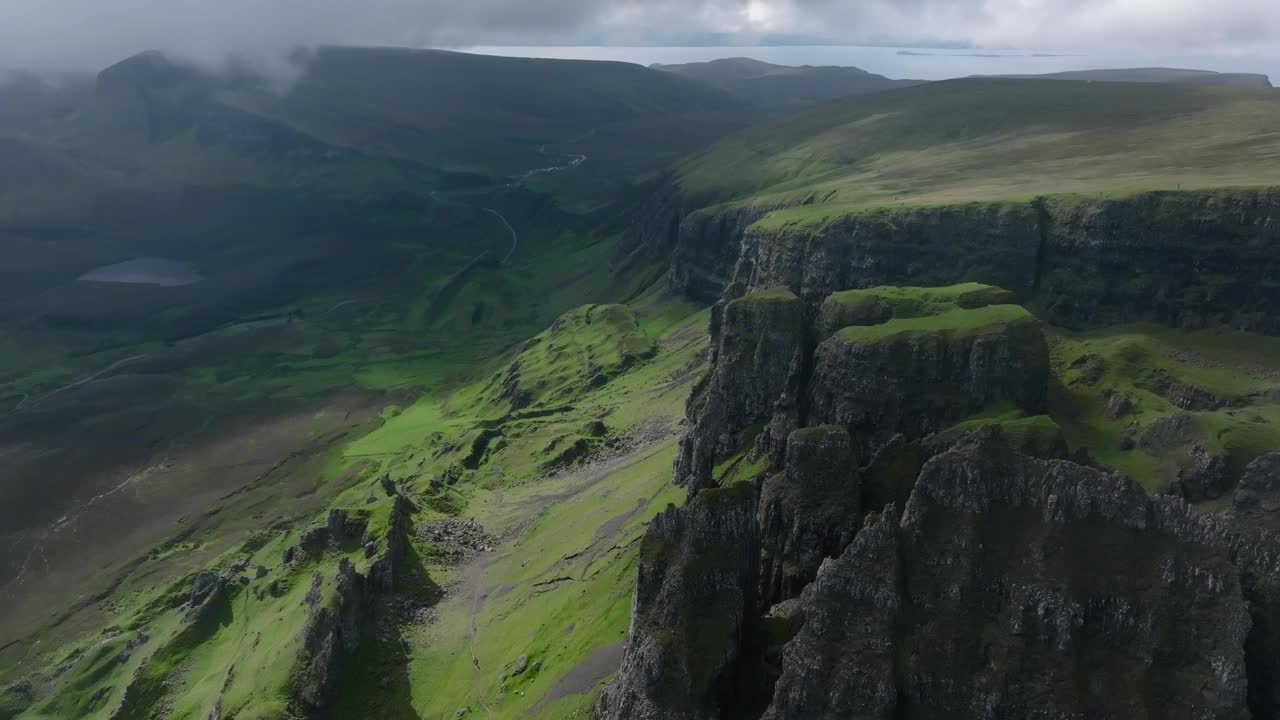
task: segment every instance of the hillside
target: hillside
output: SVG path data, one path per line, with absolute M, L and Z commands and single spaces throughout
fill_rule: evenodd
M 573 190 L 597 193 L 602 182 L 615 189 L 617 181 L 651 171 L 723 134 L 727 128 L 741 128 L 760 115 L 748 102 L 680 77 L 625 63 L 495 57 L 433 50 L 325 48 L 308 61 L 306 72 L 284 93 L 235 93 L 232 102 L 287 122 L 332 143 L 380 155 L 400 157 L 457 172 L 510 176 L 558 163 L 564 156 L 583 155 L 590 159 L 576 175 Z
M 747 122 L 755 112 L 740 101 L 674 76 L 620 63 L 551 62 L 410 51 L 331 50 L 312 58 L 309 70 L 282 96 L 254 73 L 213 74 L 148 52 L 107 68 L 91 83 L 56 93 L 31 82 L 8 86 L 0 138 L 0 445 L 6 449 L 0 501 L 0 667 L 22 676 L 34 642 L 40 650 L 98 634 L 116 618 L 119 605 L 178 582 L 268 527 L 307 523 L 368 469 L 368 456 L 343 459 L 343 449 L 421 399 L 433 403 L 491 369 L 567 310 L 587 302 L 632 300 L 661 276 L 656 263 L 614 264 L 617 241 L 637 183 L 679 154 Z M 73 697 L 47 717 L 110 716 L 121 696 Z M 575 364 L 558 371 L 568 385 L 585 369 Z
M 732 92 L 745 99 L 778 111 L 795 110 L 840 97 L 869 94 L 919 84 L 923 81 L 907 80 L 894 80 L 853 67 L 825 66 L 786 66 L 767 63 L 749 58 L 739 57 L 697 63 L 652 65 L 654 69 L 683 76 Z
M 986 79 L 966 79 L 929 84 L 872 96 L 833 102 L 796 117 L 741 132 L 702 152 L 680 166 L 681 185 L 688 193 L 718 199 L 809 203 L 805 208 L 784 215 L 788 219 L 834 215 L 857 206 L 935 203 L 1031 197 L 1047 193 L 1121 194 L 1147 190 L 1271 184 L 1280 181 L 1280 132 L 1271 120 L 1280 109 L 1280 96 L 1266 90 L 1170 85 Z
M 738 129 L 770 111 L 734 91 L 636 65 L 508 59 L 408 50 L 324 49 L 287 88 L 248 72 L 214 74 L 144 53 L 63 94 L 19 85 L 20 109 L 0 116 L 0 527 L 0 720 L 471 720 L 724 720 L 1280 717 L 1280 139 L 1274 95 L 1263 89 L 971 78 L 839 99 L 768 125 Z M 758 66 L 710 64 L 733 78 Z
M 1073 71 L 1032 75 L 999 75 L 993 77 L 1111 82 L 1173 83 L 1178 84 L 1264 88 L 1272 87 L 1270 80 L 1266 75 L 1250 73 L 1221 73 L 1213 71 L 1173 68 L 1152 67 L 1146 68 L 1108 69 Z

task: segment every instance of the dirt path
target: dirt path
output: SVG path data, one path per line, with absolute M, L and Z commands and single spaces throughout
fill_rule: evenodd
M 126 365 L 149 357 L 146 353 L 120 360 L 97 372 L 38 397 L 33 400 L 28 401 L 26 396 L 18 403 L 13 412 L 17 412 L 32 407 L 47 399 L 65 391 L 88 384 L 97 380 L 111 372 Z
M 434 190 L 428 195 L 436 202 L 452 204 L 469 207 L 474 207 L 494 216 L 501 222 L 511 235 L 513 243 L 510 249 L 503 259 L 502 264 L 506 266 L 518 248 L 520 238 L 515 228 L 501 212 L 493 208 L 480 206 L 453 200 L 442 199 L 439 191 Z M 530 178 L 541 174 L 547 174 L 575 169 L 588 160 L 588 156 L 581 154 L 566 154 L 567 163 L 528 170 L 514 181 L 506 185 L 504 189 L 513 189 L 517 188 Z M 582 136 L 562 144 L 569 144 L 582 141 L 594 134 L 596 130 L 592 130 Z M 544 143 L 539 149 L 539 153 L 545 157 L 548 156 L 547 148 L 550 143 Z
M 496 210 L 488 208 L 482 208 L 487 212 L 498 218 L 510 233 L 513 241 L 511 248 L 503 259 L 501 264 L 507 265 L 518 247 L 519 241 L 519 235 L 507 219 L 501 213 Z
M 525 717 L 535 717 L 544 706 L 559 699 L 573 695 L 581 695 L 590 691 L 605 677 L 617 671 L 621 664 L 624 645 L 623 641 L 619 640 L 591 651 L 581 662 L 564 674 L 546 694 L 525 713 Z

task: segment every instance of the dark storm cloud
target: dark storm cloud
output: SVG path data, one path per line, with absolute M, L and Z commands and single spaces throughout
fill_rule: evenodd
M 1275 0 L 0 0 L 0 67 L 24 66 L 46 69 L 92 69 L 145 49 L 160 49 L 212 64 L 233 52 L 266 59 L 298 45 L 339 44 L 426 46 L 573 41 L 580 37 L 657 40 L 669 33 L 712 31 L 739 33 L 745 38 L 767 32 L 799 32 L 856 41 L 879 40 L 968 42 L 980 45 L 1082 47 L 1115 44 L 1172 49 L 1243 53 L 1269 50 L 1280 38 L 1280 3 Z

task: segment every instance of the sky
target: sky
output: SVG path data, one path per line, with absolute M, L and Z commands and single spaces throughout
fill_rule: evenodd
M 383 45 L 414 47 L 464 47 L 480 45 L 666 45 L 674 32 L 732 32 L 734 45 L 752 46 L 768 33 L 806 34 L 857 45 L 892 43 L 914 46 L 957 44 L 988 48 L 1068 48 L 1084 54 L 1124 48 L 1138 57 L 1214 57 L 1245 65 L 1256 59 L 1260 71 L 1276 66 L 1280 41 L 1280 0 L 0 0 L 0 68 L 93 71 L 143 50 L 156 49 L 206 64 L 219 64 L 231 55 L 265 61 L 284 56 L 290 48 L 328 44 Z

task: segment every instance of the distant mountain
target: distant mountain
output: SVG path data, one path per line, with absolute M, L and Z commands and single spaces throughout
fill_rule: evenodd
M 1267 75 L 1250 73 L 1224 73 L 1202 70 L 1154 67 L 1149 68 L 1108 69 L 1073 71 L 1034 75 L 998 75 L 989 77 L 1050 79 L 1107 82 L 1141 82 L 1273 88 Z
M 93 84 L 91 77 L 65 76 L 50 79 L 27 71 L 0 72 L 0 130 L 11 129 L 23 131 L 32 130 L 51 120 L 64 116 L 73 110 Z
M 506 176 L 546 162 L 546 152 L 578 152 L 591 158 L 573 178 L 593 186 L 656 169 L 709 142 L 760 117 L 758 107 L 738 97 L 683 78 L 628 63 L 498 57 L 433 50 L 325 48 L 311 57 L 304 75 L 286 92 L 237 93 L 235 104 L 283 122 L 335 144 L 457 171 Z
M 742 57 L 695 63 L 650 66 L 655 69 L 684 76 L 746 97 L 760 105 L 773 108 L 798 108 L 841 97 L 874 93 L 921 84 L 919 80 L 895 80 L 854 67 L 824 66 L 782 66 Z

